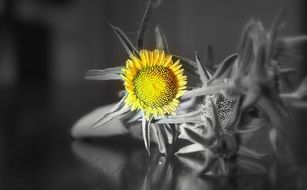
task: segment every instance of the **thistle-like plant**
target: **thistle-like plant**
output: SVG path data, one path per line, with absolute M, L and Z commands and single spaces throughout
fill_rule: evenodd
M 167 118 L 160 119 L 158 123 L 176 123 L 179 127 L 180 138 L 187 140 L 191 143 L 177 151 L 177 155 L 185 162 L 197 168 L 201 168 L 201 171 L 206 174 L 228 174 L 230 170 L 234 168 L 233 163 L 237 166 L 255 171 L 265 171 L 264 167 L 256 163 L 255 159 L 260 161 L 269 156 L 260 152 L 255 148 L 250 148 L 246 146 L 246 142 L 250 141 L 257 132 L 261 130 L 267 130 L 272 147 L 276 154 L 277 158 L 291 160 L 291 154 L 285 136 L 283 122 L 287 117 L 288 113 L 283 99 L 292 100 L 306 98 L 306 78 L 301 84 L 299 88 L 293 93 L 283 94 L 280 90 L 281 78 L 292 69 L 282 67 L 278 58 L 286 52 L 277 51 L 283 42 L 292 43 L 301 43 L 307 37 L 283 38 L 277 36 L 280 25 L 278 16 L 269 31 L 266 32 L 261 22 L 253 20 L 248 23 L 244 28 L 238 48 L 238 53 L 231 55 L 224 60 L 215 71 L 211 73 L 207 68 L 207 64 L 201 64 L 196 54 L 195 61 L 201 83 L 200 87 L 194 89 L 187 92 L 182 99 L 189 99 L 193 111 L 189 107 L 181 109 L 176 116 Z M 199 166 L 196 164 L 195 156 L 188 156 L 198 151 L 203 155 L 205 162 Z M 250 157 L 253 161 L 248 160 Z
M 205 60 L 201 61 L 195 52 L 195 60 L 190 60 L 186 58 L 169 53 L 166 37 L 160 28 L 156 26 L 156 48 L 152 51 L 143 48 L 143 40 L 148 23 L 153 11 L 162 1 L 150 0 L 141 25 L 136 48 L 120 28 L 111 25 L 116 35 L 127 52 L 129 57 L 126 62 L 126 66 L 99 70 L 89 70 L 84 78 L 92 80 L 122 80 L 125 88 L 122 99 L 113 108 L 103 115 L 93 124 L 92 128 L 100 127 L 119 116 L 128 130 L 132 130 L 131 124 L 140 122 L 145 146 L 149 154 L 151 140 L 157 143 L 160 153 L 165 154 L 175 153 L 179 160 L 205 174 L 220 175 L 226 175 L 234 169 L 239 167 L 251 171 L 265 171 L 265 167 L 259 163 L 273 156 L 290 159 L 290 154 L 286 140 L 283 123 L 288 116 L 285 100 L 302 99 L 306 97 L 306 79 L 302 82 L 300 87 L 293 93 L 283 93 L 280 88 L 282 81 L 294 69 L 281 66 L 280 56 L 288 56 L 295 45 L 307 40 L 306 36 L 294 37 L 279 37 L 278 33 L 281 27 L 280 20 L 282 14 L 277 16 L 270 29 L 266 30 L 260 21 L 252 20 L 245 25 L 236 53 L 229 56 L 217 66 L 212 66 L 212 47 L 208 47 Z M 268 154 L 260 152 L 254 147 L 249 147 L 249 143 L 259 131 L 264 131 L 267 135 L 275 154 Z M 191 78 L 194 82 L 189 82 Z
M 132 43 L 124 33 L 124 32 L 117 27 L 111 25 L 116 35 L 127 52 L 129 57 L 124 67 L 119 67 L 100 70 L 90 70 L 86 72 L 85 78 L 91 80 L 122 80 L 125 88 L 123 98 L 108 112 L 101 116 L 101 118 L 93 124 L 92 128 L 101 127 L 107 122 L 118 116 L 128 117 L 129 122 L 133 122 L 141 119 L 143 136 L 145 147 L 150 155 L 150 127 L 151 123 L 155 118 L 162 117 L 166 117 L 172 114 L 174 115 L 179 105 L 179 98 L 183 95 L 186 90 L 187 78 L 185 75 L 179 58 L 175 58 L 168 52 L 164 36 L 162 32 L 158 27 L 156 28 L 157 42 L 156 49 L 152 51 L 143 48 L 143 40 L 149 19 L 155 7 L 159 5 L 160 1 L 150 0 L 146 10 L 140 30 L 137 42 L 137 49 Z

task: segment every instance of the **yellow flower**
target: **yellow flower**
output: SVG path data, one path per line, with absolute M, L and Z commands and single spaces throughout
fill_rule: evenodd
M 133 110 L 141 110 L 147 119 L 153 116 L 164 116 L 170 114 L 174 114 L 179 104 L 179 98 L 183 95 L 186 90 L 187 78 L 183 73 L 183 69 L 181 67 L 180 60 L 173 62 L 171 55 L 166 54 L 161 50 L 147 51 L 149 50 L 140 50 L 140 58 L 132 54 L 126 62 L 126 67 L 122 69 L 122 78 L 124 81 L 124 85 L 127 92 L 127 97 L 125 100 L 125 104 Z
M 118 28 L 111 25 L 112 28 L 127 52 L 129 56 L 124 67 L 117 67 L 100 70 L 95 69 L 86 71 L 85 79 L 92 80 L 120 80 L 124 82 L 125 92 L 121 100 L 99 118 L 91 127 L 92 128 L 100 127 L 118 116 L 124 123 L 130 123 L 141 119 L 142 127 L 142 131 L 145 147 L 150 155 L 150 141 L 151 121 L 155 122 L 157 119 L 166 118 L 171 114 L 175 114 L 180 102 L 179 103 L 179 98 L 184 95 L 187 88 L 187 77 L 183 74 L 184 70 L 181 66 L 190 67 L 193 75 L 194 74 L 193 69 L 195 65 L 190 60 L 184 65 L 180 65 L 180 59 L 173 61 L 173 56 L 163 51 L 168 51 L 165 37 L 161 30 L 157 27 L 156 31 L 157 45 L 156 50 L 151 51 L 147 50 L 141 50 L 137 49 L 123 32 Z M 139 37 L 138 44 L 138 48 L 142 47 L 141 37 Z M 186 62 L 185 58 L 183 61 Z

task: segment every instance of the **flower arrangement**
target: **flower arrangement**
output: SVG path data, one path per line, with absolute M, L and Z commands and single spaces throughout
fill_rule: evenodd
M 146 150 L 150 155 L 150 143 L 155 142 L 158 146 L 159 152 L 166 155 L 175 154 L 181 161 L 207 175 L 227 175 L 237 167 L 252 171 L 264 172 L 266 169 L 261 163 L 273 157 L 284 160 L 291 160 L 291 153 L 285 136 L 283 123 L 288 117 L 286 102 L 293 100 L 306 98 L 307 92 L 306 78 L 295 92 L 286 94 L 281 89 L 282 79 L 287 78 L 289 73 L 294 73 L 294 69 L 281 66 L 279 57 L 287 54 L 293 46 L 307 40 L 307 36 L 291 37 L 282 37 L 278 36 L 281 26 L 280 21 L 283 11 L 276 17 L 270 29 L 266 30 L 260 21 L 250 20 L 243 29 L 241 39 L 238 46 L 237 53 L 230 55 L 216 67 L 211 67 L 212 59 L 212 48 L 208 47 L 206 58 L 202 63 L 195 52 L 195 60 L 190 60 L 181 56 L 174 55 L 169 52 L 166 37 L 160 28 L 156 26 L 156 47 L 153 51 L 143 48 L 143 40 L 148 23 L 153 11 L 162 2 L 157 0 L 150 0 L 140 28 L 136 48 L 120 28 L 111 25 L 117 37 L 127 52 L 128 56 L 125 66 L 99 70 L 90 70 L 86 72 L 85 78 L 91 80 L 121 80 L 124 86 L 123 97 L 114 107 L 105 113 L 91 126 L 91 130 L 102 127 L 107 123 L 116 118 L 120 118 L 125 124 L 127 131 L 132 130 L 131 124 L 141 123 L 142 134 Z M 248 143 L 260 131 L 267 135 L 273 153 L 265 153 L 259 152 Z M 193 78 L 194 82 L 190 82 L 188 78 Z

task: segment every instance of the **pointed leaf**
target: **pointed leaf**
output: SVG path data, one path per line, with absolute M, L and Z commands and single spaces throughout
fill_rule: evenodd
M 205 87 L 199 88 L 194 89 L 186 92 L 182 97 L 182 99 L 185 99 L 193 97 L 208 95 L 212 95 L 221 93 L 221 94 L 225 93 L 222 91 L 226 91 L 232 88 L 236 88 L 235 87 L 231 85 L 225 85 L 219 85 Z
M 260 45 L 265 44 L 267 45 L 268 39 L 268 38 L 263 25 L 259 20 L 257 20 L 254 25 L 252 29 L 249 34 L 249 38 L 252 42 L 253 52 L 256 56 L 257 52 L 258 48 L 259 50 Z
M 183 163 L 183 164 L 196 171 L 199 172 L 203 169 L 203 162 L 195 159 L 196 158 L 190 157 L 188 157 L 184 156 L 183 158 L 183 156 L 179 154 L 180 155 L 175 155 L 177 156 L 179 161 Z
M 199 108 L 199 109 L 194 111 L 190 111 L 186 113 L 180 114 L 179 116 L 179 114 L 175 116 L 172 117 L 172 119 L 176 119 L 180 120 L 191 117 L 201 114 L 201 113 L 203 110 L 203 108 Z
M 180 59 L 181 65 L 182 63 L 182 69 L 183 67 L 184 71 L 190 74 L 190 76 L 197 80 L 199 80 L 198 74 L 196 70 L 197 67 L 195 62 L 186 58 L 176 55 L 174 55 L 172 56 L 176 59 Z
M 237 159 L 236 163 L 243 168 L 247 169 L 249 172 L 256 173 L 264 173 L 268 170 L 259 163 L 252 160 L 238 159 Z
M 162 118 L 157 120 L 156 123 L 165 124 L 174 124 L 189 123 L 202 123 L 202 122 L 201 118 L 197 117 L 180 118 L 176 118 L 170 117 L 168 118 Z
M 259 44 L 256 54 L 256 62 L 251 69 L 251 74 L 254 76 L 258 77 L 258 78 L 263 80 L 265 79 L 266 67 L 265 67 L 267 62 L 265 62 L 265 55 L 266 57 L 265 50 L 265 44 Z M 264 78 L 261 78 L 262 77 Z
M 130 110 L 124 106 L 124 102 L 126 98 L 126 96 L 125 96 L 110 110 L 106 113 L 96 122 L 95 121 L 94 125 L 90 127 L 92 128 L 96 128 L 101 126 L 107 122 L 111 120 L 115 117 L 119 116 L 124 113 Z
M 152 126 L 153 131 L 158 144 L 159 152 L 162 154 L 164 154 L 168 153 L 166 151 L 166 141 L 165 137 L 161 134 L 160 126 L 156 124 L 153 123 Z
M 218 158 L 217 161 L 219 167 L 219 171 L 218 175 L 228 175 L 230 171 L 230 170 L 227 163 L 225 162 L 227 161 L 222 158 Z
M 222 62 L 219 66 L 218 68 L 208 83 L 209 84 L 213 81 L 217 79 L 222 77 L 222 76 L 226 77 L 225 76 L 228 72 L 229 71 L 231 70 L 231 66 L 232 66 L 235 59 L 237 59 L 238 55 L 239 54 L 233 54 L 229 56 L 224 60 Z
M 210 143 L 209 141 L 204 138 L 204 137 L 188 128 L 182 128 L 182 133 L 183 133 L 187 136 L 190 141 L 196 143 L 200 144 L 204 147 L 208 149 L 209 149 Z
M 161 0 L 149 0 L 149 2 L 147 6 L 143 17 L 141 23 L 138 35 L 137 41 L 137 45 L 138 49 L 142 49 L 143 47 L 143 43 L 144 39 L 148 24 L 153 13 L 155 8 L 163 1 Z
M 201 82 L 202 80 L 203 85 L 206 85 L 208 80 L 210 79 L 210 78 L 204 67 L 200 62 L 196 51 L 195 53 L 195 58 L 197 66 L 198 73 L 200 77 Z
M 272 128 L 269 132 L 269 138 L 273 149 L 276 153 L 278 152 L 277 143 L 277 130 L 276 128 Z
M 238 69 L 237 73 L 234 73 L 234 78 L 239 78 L 246 74 L 248 72 L 248 68 L 253 62 L 252 63 L 253 53 L 253 48 L 252 41 L 249 39 L 248 39 L 245 46 L 240 55 L 238 62 Z
M 190 69 L 194 69 L 198 67 L 197 66 L 196 62 L 193 61 L 187 58 L 177 55 L 173 55 L 174 58 L 180 59 L 180 60 L 188 65 Z
M 307 36 L 305 35 L 301 35 L 303 36 L 284 37 L 280 39 L 280 42 L 284 44 L 286 44 L 292 47 L 295 46 L 300 45 L 298 44 L 306 43 L 307 41 Z
M 269 37 L 266 53 L 266 60 L 264 60 L 268 63 L 271 58 L 273 57 L 273 53 L 274 53 L 276 37 L 278 33 L 278 29 L 279 29 L 281 24 L 281 20 L 285 12 L 285 7 L 283 7 L 279 12 L 278 14 L 273 21 L 271 28 L 269 32 Z
M 281 68 L 279 72 L 280 72 L 280 74 L 284 75 L 295 74 L 297 71 L 297 69 L 293 68 Z
M 187 109 L 194 107 L 198 100 L 198 99 L 194 97 L 195 98 L 191 98 L 187 100 L 183 100 L 180 104 L 179 111 L 178 110 L 179 114 L 181 112 L 186 112 Z
M 266 154 L 259 153 L 246 147 L 242 146 L 240 146 L 238 150 L 237 154 L 245 156 L 252 158 L 261 159 L 267 158 L 269 156 Z
M 143 114 L 142 123 L 142 131 L 144 143 L 146 149 L 149 155 L 150 155 L 150 126 L 152 118 L 151 118 L 148 120 L 146 120 L 144 115 Z
M 301 99 L 306 98 L 307 96 L 307 77 L 305 77 L 300 84 L 300 85 L 296 92 L 298 98 Z
M 106 122 L 108 122 L 116 117 L 118 117 L 123 116 L 121 115 L 128 113 L 126 112 L 130 111 L 130 108 L 128 108 L 124 106 L 125 107 L 120 108 L 119 110 L 108 114 L 99 119 L 91 128 L 95 128 L 103 126 Z
M 242 53 L 246 47 L 246 46 L 249 36 L 250 31 L 253 27 L 256 22 L 255 20 L 250 20 L 244 27 L 241 34 L 241 37 L 238 44 L 238 52 Z
M 140 120 L 141 119 L 143 114 L 142 113 L 141 111 L 137 111 L 125 121 L 128 123 L 129 123 Z
M 124 33 L 122 30 L 117 27 L 116 27 L 111 24 L 110 25 L 115 33 L 117 37 L 120 41 L 122 45 L 125 49 L 129 56 L 133 54 L 135 54 L 139 56 L 139 52 L 134 46 L 132 43 Z
M 236 133 L 243 134 L 248 133 L 252 133 L 260 130 L 264 128 L 265 127 L 267 126 L 265 125 L 261 125 L 257 126 L 257 125 L 253 127 L 248 129 L 242 129 L 244 130 L 240 129 L 242 130 L 236 130 Z
M 170 125 L 171 124 L 165 124 L 164 123 L 163 128 L 167 137 L 167 140 L 168 144 L 173 144 L 175 136 L 174 138 L 174 134 L 173 129 Z
M 122 78 L 120 76 L 122 67 L 116 67 L 114 68 L 110 68 L 102 70 L 90 70 L 86 71 L 84 79 L 85 78 L 87 80 L 122 80 Z
M 276 55 L 286 56 L 298 59 L 302 58 L 301 51 L 306 43 L 307 43 L 307 36 L 293 36 L 289 37 L 277 38 L 275 52 L 276 50 Z
M 213 171 L 211 171 L 214 165 L 216 164 L 217 158 L 214 154 L 211 153 L 213 152 L 204 152 L 206 160 L 205 161 L 202 172 L 200 173 L 207 174 L 211 174 L 209 173 Z
M 164 50 L 164 51 L 168 53 L 169 52 L 168 48 L 168 44 L 165 36 L 163 32 L 160 28 L 159 26 L 156 26 L 155 30 L 156 38 L 156 49 Z
M 204 147 L 202 145 L 195 143 L 194 144 L 190 144 L 192 145 L 185 146 L 177 151 L 176 154 L 176 155 L 183 154 L 189 154 L 202 151 L 205 151 Z

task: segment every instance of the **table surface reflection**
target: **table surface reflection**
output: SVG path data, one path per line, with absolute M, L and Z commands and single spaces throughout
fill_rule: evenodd
M 0 189 L 28 189 L 51 190 L 84 189 L 91 190 L 102 189 L 106 190 L 110 189 L 141 190 L 154 189 L 169 190 L 176 189 L 180 190 L 225 189 L 307 189 L 307 170 L 303 168 L 303 164 L 299 166 L 286 166 L 274 163 L 270 167 L 267 173 L 250 174 L 237 172 L 229 176 L 209 176 L 201 175 L 183 163 L 175 156 L 164 156 L 159 154 L 156 146 L 152 147 L 151 157 L 148 155 L 141 141 L 136 140 L 129 136 L 119 136 L 107 138 L 75 140 L 70 137 L 69 130 L 73 123 L 82 115 L 98 106 L 115 100 L 112 95 L 101 99 L 102 92 L 93 95 L 94 88 L 85 89 L 75 88 L 65 88 L 60 90 L 29 90 L 18 91 L 6 89 L 1 98 L 0 143 Z

